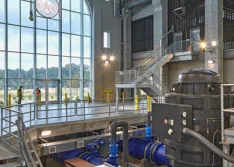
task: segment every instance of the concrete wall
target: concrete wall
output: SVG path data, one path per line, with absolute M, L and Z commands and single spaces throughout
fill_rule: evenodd
M 234 58 L 230 59 L 224 59 L 224 70 L 223 68 L 224 74 L 224 83 L 234 83 Z
M 93 91 L 95 99 L 102 99 L 102 90 L 110 90 L 115 92 L 115 71 L 120 69 L 120 64 L 121 44 L 120 46 L 121 38 L 121 21 L 119 15 L 119 0 L 116 1 L 116 16 L 114 16 L 114 6 L 112 1 L 98 0 L 88 0 L 92 11 L 93 19 L 93 55 L 94 61 L 93 66 L 94 66 L 93 70 L 94 74 L 94 84 Z M 104 65 L 101 60 L 101 56 L 104 54 L 109 55 L 113 55 L 116 57 L 114 62 L 108 65 Z M 103 48 L 103 32 L 105 31 L 110 32 L 110 43 L 111 47 L 108 49 Z
M 178 75 L 182 72 L 189 69 L 193 69 L 204 68 L 205 66 L 205 62 L 203 61 L 186 61 L 186 62 L 170 63 L 168 63 L 168 86 L 170 89 L 173 84 L 178 82 Z

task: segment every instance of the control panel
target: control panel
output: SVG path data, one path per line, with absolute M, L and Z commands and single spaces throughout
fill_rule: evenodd
M 182 130 L 184 128 L 188 128 L 192 129 L 192 107 L 191 105 L 173 104 L 158 104 L 154 103 L 156 104 L 152 104 L 152 127 L 153 135 L 157 137 L 160 137 L 173 140 L 176 141 L 181 141 L 183 137 Z

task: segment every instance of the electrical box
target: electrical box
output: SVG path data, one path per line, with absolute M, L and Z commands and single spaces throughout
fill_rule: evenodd
M 152 103 L 152 127 L 153 135 L 157 137 L 160 137 L 168 139 L 175 141 L 181 141 L 183 137 L 182 130 L 184 128 L 188 128 L 192 129 L 192 107 L 191 105 L 171 104 L 158 104 L 154 103 L 153 105 Z

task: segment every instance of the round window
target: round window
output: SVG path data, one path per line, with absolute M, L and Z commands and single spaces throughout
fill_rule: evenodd
M 52 18 L 56 16 L 58 13 L 59 9 L 59 5 L 57 1 L 58 0 L 36 0 L 37 5 L 36 3 L 37 12 L 44 17 L 48 18 Z

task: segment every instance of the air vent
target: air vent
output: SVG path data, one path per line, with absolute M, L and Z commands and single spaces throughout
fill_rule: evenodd
M 78 141 L 77 144 L 77 148 L 83 148 L 84 146 L 84 141 Z
M 50 154 L 55 153 L 56 153 L 56 146 L 51 146 L 53 147 L 49 147 L 49 152 Z

